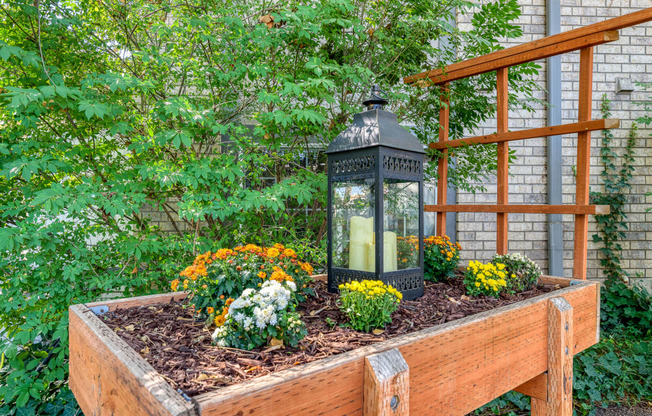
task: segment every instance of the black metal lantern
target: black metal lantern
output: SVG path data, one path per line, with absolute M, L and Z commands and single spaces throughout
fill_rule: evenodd
M 348 281 L 365 279 L 380 280 L 391 285 L 403 293 L 404 299 L 412 299 L 423 295 L 423 158 L 425 152 L 419 140 L 398 124 L 396 115 L 382 109 L 387 102 L 382 96 L 379 88 L 374 85 L 371 98 L 365 101 L 368 110 L 355 115 L 352 125 L 335 138 L 326 150 L 328 157 L 328 283 L 329 291 L 336 292 L 339 285 Z

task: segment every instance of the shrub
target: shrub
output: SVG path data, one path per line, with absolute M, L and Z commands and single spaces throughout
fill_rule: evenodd
M 265 281 L 292 282 L 297 285 L 297 290 L 293 292 L 293 296 L 300 302 L 312 289 L 308 287 L 313 269 L 310 264 L 298 260 L 295 251 L 280 244 L 276 244 L 272 247 L 262 247 L 251 244 L 230 249 L 226 248 L 220 249 L 213 253 L 207 252 L 196 257 L 192 265 L 185 268 L 180 274 L 181 279 L 176 279 L 171 283 L 172 290 L 186 289 L 191 292 L 191 302 L 201 316 L 211 319 L 212 314 L 208 308 L 213 311 L 222 309 L 229 298 L 234 299 L 238 298 L 245 289 L 258 289 Z
M 515 275 L 508 276 L 506 272 L 506 266 L 501 263 L 494 264 L 490 263 L 484 264 L 478 261 L 471 261 L 468 266 L 464 277 L 464 283 L 469 296 L 487 295 L 488 296 L 499 297 L 500 294 L 506 292 L 508 288 L 508 280 L 515 277 Z
M 461 246 L 459 243 L 452 243 L 448 236 L 431 236 L 424 239 L 424 277 L 426 280 L 437 281 L 445 280 L 453 276 L 455 270 L 458 266 L 460 258 L 459 253 Z
M 391 323 L 391 315 L 398 308 L 398 304 L 402 298 L 402 294 L 391 286 L 379 281 L 364 280 L 360 282 L 354 281 L 343 284 L 339 286 L 340 294 L 340 298 L 339 302 L 341 311 L 346 315 L 352 328 L 360 331 L 369 332 L 374 329 L 384 328 L 386 324 Z
M 228 313 L 224 314 L 225 322 L 215 330 L 213 337 L 218 345 L 249 350 L 267 344 L 270 340 L 275 339 L 294 347 L 307 333 L 298 313 L 294 312 L 296 306 L 292 294 L 297 288 L 294 282 L 290 281 L 281 282 L 273 280 L 263 282 L 261 289 L 247 289 L 228 306 L 223 309 Z
M 504 264 L 506 273 L 510 276 L 515 275 L 515 278 L 507 279 L 508 289 L 516 292 L 520 292 L 531 289 L 536 286 L 538 279 L 541 275 L 541 271 L 538 265 L 526 256 L 519 253 L 501 255 L 497 254 L 493 256 L 492 264 Z

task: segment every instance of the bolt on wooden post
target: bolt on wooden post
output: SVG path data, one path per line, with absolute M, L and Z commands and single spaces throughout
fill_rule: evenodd
M 364 384 L 364 416 L 409 416 L 409 367 L 397 348 L 365 357 Z

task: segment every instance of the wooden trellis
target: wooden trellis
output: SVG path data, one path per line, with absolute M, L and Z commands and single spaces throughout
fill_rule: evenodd
M 609 206 L 589 205 L 590 147 L 591 131 L 615 128 L 619 126 L 619 119 L 591 119 L 593 64 L 593 47 L 619 39 L 617 30 L 652 20 L 652 7 L 643 10 L 496 52 L 483 56 L 404 78 L 404 83 L 425 86 L 434 85 L 440 89 L 443 103 L 439 116 L 440 123 L 439 142 L 429 144 L 431 148 L 447 153 L 449 149 L 467 145 L 498 143 L 497 200 L 497 205 L 449 205 L 446 200 L 448 161 L 446 157 L 439 158 L 438 164 L 437 205 L 424 205 L 424 212 L 437 212 L 436 227 L 438 236 L 445 234 L 446 212 L 489 212 L 497 214 L 497 253 L 506 255 L 508 248 L 508 213 L 569 214 L 575 215 L 573 279 L 586 279 L 588 223 L 588 215 L 609 213 Z M 570 52 L 580 50 L 578 122 L 574 123 L 508 132 L 508 71 L 512 66 Z M 508 179 L 509 141 L 552 136 L 577 133 L 577 175 L 575 205 L 510 205 L 508 199 Z M 449 140 L 449 118 L 448 95 L 449 82 L 485 73 L 497 71 L 497 133 L 456 140 Z

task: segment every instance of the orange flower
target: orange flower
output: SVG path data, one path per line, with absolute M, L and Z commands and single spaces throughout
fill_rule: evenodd
M 261 271 L 261 272 L 258 273 L 258 277 L 262 279 L 265 279 L 267 275 L 267 274 Z
M 211 314 L 214 312 L 214 308 L 212 307 L 207 307 L 206 309 L 208 314 L 210 315 Z
M 229 306 L 233 303 L 234 299 L 232 298 L 228 298 L 225 303 L 227 305 L 225 306 Z
M 294 257 L 296 256 L 296 252 L 292 249 L 288 248 L 283 251 L 283 254 L 288 257 Z
M 176 292 L 179 285 L 180 282 L 179 279 L 176 279 L 171 282 L 171 290 Z
M 272 258 L 276 257 L 280 255 L 280 251 L 278 249 L 274 248 L 269 248 L 266 253 L 268 257 Z
M 220 299 L 224 299 L 224 295 L 220 295 Z

